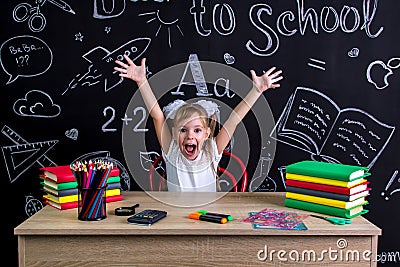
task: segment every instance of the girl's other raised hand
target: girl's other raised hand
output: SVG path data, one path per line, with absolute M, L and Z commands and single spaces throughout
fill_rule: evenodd
M 283 79 L 283 76 L 281 76 L 282 70 L 277 70 L 276 72 L 276 67 L 272 67 L 261 76 L 256 75 L 254 70 L 250 70 L 252 76 L 253 84 L 258 91 L 262 93 L 263 92 L 267 90 L 267 89 L 280 87 L 280 84 L 275 83 Z
M 142 65 L 136 65 L 127 55 L 123 55 L 126 61 L 126 63 L 123 62 L 119 60 L 114 61 L 121 67 L 114 67 L 114 70 L 119 71 L 119 76 L 121 77 L 128 78 L 134 81 L 140 86 L 146 81 L 146 64 L 145 66 L 146 59 L 142 57 L 141 64 Z

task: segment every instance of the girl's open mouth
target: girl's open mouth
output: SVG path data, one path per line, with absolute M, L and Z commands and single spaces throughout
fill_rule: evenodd
M 185 144 L 184 147 L 185 153 L 190 157 L 194 156 L 195 154 L 196 156 L 197 145 L 193 144 Z

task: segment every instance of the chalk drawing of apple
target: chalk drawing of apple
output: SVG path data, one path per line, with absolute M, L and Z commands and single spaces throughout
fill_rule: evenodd
M 393 74 L 392 70 L 388 67 L 387 67 L 385 63 L 379 60 L 378 60 L 369 64 L 366 74 L 368 82 L 372 83 L 376 88 L 380 90 L 385 88 L 389 85 L 388 81 L 388 77 Z

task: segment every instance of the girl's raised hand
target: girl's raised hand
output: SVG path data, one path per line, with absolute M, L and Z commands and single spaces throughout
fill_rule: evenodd
M 144 57 L 141 61 L 141 65 L 136 65 L 127 55 L 123 55 L 127 63 L 118 60 L 114 61 L 121 67 L 114 67 L 114 71 L 115 70 L 120 72 L 119 76 L 126 78 L 128 78 L 136 82 L 139 86 L 145 82 L 146 80 L 146 69 L 145 64 L 146 60 Z
M 280 84 L 275 83 L 283 79 L 283 76 L 281 76 L 282 71 L 281 70 L 275 71 L 277 67 L 272 67 L 261 76 L 256 75 L 254 70 L 250 70 L 252 76 L 253 84 L 255 87 L 259 92 L 263 92 L 267 90 L 267 89 L 280 87 Z

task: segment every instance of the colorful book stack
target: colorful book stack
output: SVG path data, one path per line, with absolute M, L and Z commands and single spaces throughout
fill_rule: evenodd
M 43 195 L 44 203 L 60 210 L 70 209 L 78 207 L 78 192 L 76 179 L 69 165 L 64 165 L 60 166 L 53 166 L 40 168 L 41 173 L 40 175 L 43 185 Z M 111 171 L 108 178 L 106 190 L 106 202 L 113 202 L 122 200 L 120 178 L 120 168 L 114 167 Z
M 286 167 L 286 191 L 285 206 L 343 218 L 352 218 L 369 212 L 363 207 L 368 203 L 366 198 L 369 194 L 368 182 L 366 177 L 370 175 L 365 167 L 324 162 L 310 161 L 302 161 L 291 164 Z

